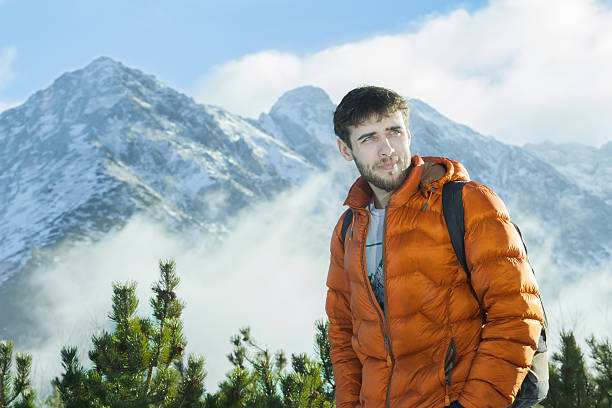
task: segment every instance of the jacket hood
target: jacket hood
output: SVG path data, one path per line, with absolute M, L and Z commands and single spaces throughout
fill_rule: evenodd
M 410 171 L 404 183 L 391 195 L 389 207 L 398 207 L 403 206 L 420 188 L 424 191 L 431 190 L 435 193 L 441 194 L 442 186 L 449 181 L 470 181 L 469 175 L 464 166 L 460 163 L 447 158 L 439 157 L 421 157 L 415 154 L 411 159 Z M 365 208 L 371 201 L 373 193 L 367 181 L 361 175 L 353 184 L 350 189 L 344 204 L 356 208 Z M 427 163 L 443 165 L 447 170 L 443 177 L 435 181 L 424 186 L 420 186 L 420 181 Z

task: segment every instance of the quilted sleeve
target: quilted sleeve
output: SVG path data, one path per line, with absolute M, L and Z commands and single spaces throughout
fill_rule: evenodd
M 330 355 L 333 367 L 334 381 L 335 379 L 336 404 L 337 408 L 353 408 L 359 405 L 359 397 L 361 386 L 361 376 L 362 366 L 351 344 L 352 330 L 353 326 L 351 316 L 349 287 L 344 269 L 344 248 L 340 237 L 343 217 L 341 217 L 332 234 L 330 263 L 327 281 L 326 313 L 330 322 L 328 334 L 330 343 Z
M 490 188 L 470 181 L 464 186 L 463 199 L 465 214 L 465 248 L 467 263 L 471 273 L 471 283 L 478 300 L 485 313 L 485 320 L 478 349 L 462 394 L 458 402 L 467 408 L 503 408 L 511 404 L 527 372 L 536 349 L 544 317 L 537 284 L 520 238 L 501 199 Z

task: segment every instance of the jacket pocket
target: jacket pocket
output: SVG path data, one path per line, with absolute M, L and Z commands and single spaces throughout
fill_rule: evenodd
M 450 385 L 452 377 L 452 372 L 456 365 L 456 348 L 454 338 L 451 338 L 451 341 L 447 350 L 444 362 L 444 373 L 446 385 Z

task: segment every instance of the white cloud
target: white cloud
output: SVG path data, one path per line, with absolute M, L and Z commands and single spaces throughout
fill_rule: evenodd
M 330 205 L 318 205 L 329 200 L 330 177 L 326 175 L 311 179 L 308 183 L 269 202 L 259 204 L 238 216 L 236 229 L 220 248 L 200 242 L 197 247 L 178 236 L 167 233 L 159 226 L 143 218 L 134 219 L 120 231 L 111 233 L 102 241 L 91 246 L 65 247 L 53 252 L 56 262 L 52 268 L 38 269 L 33 275 L 33 286 L 45 289 L 36 298 L 35 318 L 38 322 L 36 332 L 51 333 L 50 337 L 34 344 L 15 344 L 19 349 L 34 354 L 34 383 L 42 393 L 48 392 L 49 380 L 61 372 L 60 350 L 63 345 L 79 345 L 81 363 L 89 362 L 86 351 L 91 347 L 91 336 L 97 329 L 110 325 L 106 315 L 110 311 L 112 290 L 111 281 L 137 281 L 141 315 L 149 312 L 150 285 L 159 277 L 157 263 L 160 258 L 174 257 L 181 280 L 177 293 L 187 304 L 184 311 L 185 333 L 188 341 L 187 352 L 194 352 L 205 357 L 208 374 L 206 385 L 209 391 L 215 391 L 218 383 L 231 368 L 226 356 L 231 350 L 229 339 L 239 328 L 249 325 L 255 338 L 272 350 L 284 349 L 288 353 L 306 352 L 312 354 L 314 341 L 314 322 L 324 316 L 325 283 L 329 259 L 329 240 L 332 228 L 342 210 L 340 196 Z
M 11 47 L 6 47 L 0 51 L 0 89 L 5 86 L 13 79 L 12 66 L 13 63 L 17 54 L 16 46 L 9 46 Z
M 561 229 L 547 227 L 533 214 L 512 212 L 515 219 L 527 241 L 531 263 L 535 271 L 549 323 L 549 347 L 554 351 L 560 350 L 560 331 L 572 329 L 586 356 L 590 352 L 585 340 L 592 334 L 598 339 L 612 338 L 612 280 L 612 262 L 608 261 L 599 265 L 585 261 L 580 265 L 560 267 L 554 263 L 559 255 L 554 242 L 565 238 Z
M 202 102 L 215 104 L 229 108 L 234 113 L 250 115 L 255 115 L 261 112 L 260 106 L 270 107 L 282 93 L 288 90 L 287 84 L 293 84 L 301 80 L 301 68 L 302 62 L 297 56 L 271 51 L 265 51 L 260 53 L 246 56 L 238 61 L 232 61 L 220 67 L 214 68 L 198 85 L 199 89 L 198 93 Z M 209 90 L 213 92 L 212 98 L 207 98 Z M 256 108 L 253 101 L 257 101 Z
M 581 276 L 576 282 L 564 285 L 555 285 L 551 281 L 551 286 L 557 286 L 554 295 L 550 287 L 548 291 L 549 295 L 548 302 L 545 298 L 545 305 L 551 330 L 550 347 L 555 351 L 560 350 L 560 330 L 572 330 L 580 343 L 584 354 L 588 357 L 590 352 L 585 340 L 593 334 L 598 340 L 612 339 L 612 283 L 609 278 L 612 274 L 612 263 L 609 262 L 605 265 L 593 271 L 575 270 L 575 276 Z
M 268 110 L 276 99 L 285 91 L 301 85 L 311 84 L 325 88 L 336 104 L 349 89 L 362 84 L 373 84 L 390 87 L 404 95 L 424 100 L 448 116 L 508 143 L 519 144 L 547 139 L 560 142 L 575 141 L 596 145 L 612 139 L 612 118 L 608 113 L 612 100 L 612 82 L 608 79 L 612 68 L 612 11 L 601 2 L 594 0 L 544 0 L 537 2 L 505 0 L 493 0 L 488 7 L 470 14 L 461 8 L 447 15 L 426 18 L 415 32 L 375 37 L 363 41 L 336 46 L 305 56 L 266 51 L 246 56 L 215 68 L 200 79 L 195 93 L 198 100 L 223 106 L 236 113 L 252 117 Z

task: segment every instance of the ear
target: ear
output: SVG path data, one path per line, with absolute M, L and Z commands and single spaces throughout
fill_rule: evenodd
M 339 150 L 342 156 L 348 161 L 352 161 L 353 159 L 352 151 L 348 145 L 341 139 L 337 137 L 337 142 Z

